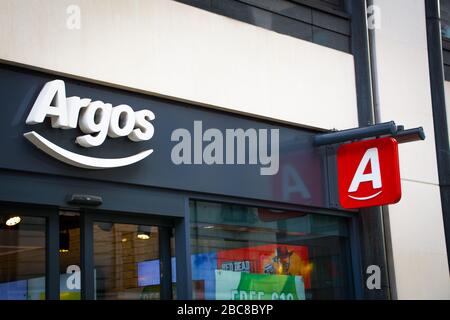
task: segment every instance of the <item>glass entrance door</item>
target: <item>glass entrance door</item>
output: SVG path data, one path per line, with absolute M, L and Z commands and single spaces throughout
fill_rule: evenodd
M 172 268 L 173 244 L 171 247 L 171 236 L 172 230 L 171 225 L 166 222 L 144 217 L 134 217 L 130 215 L 106 214 L 87 212 L 81 215 L 84 222 L 82 233 L 82 242 L 81 259 L 84 265 L 84 269 L 88 271 L 84 278 L 86 289 L 84 298 L 100 300 L 148 300 L 169 299 L 173 298 L 172 291 Z
M 0 300 L 34 300 L 49 299 L 74 300 L 85 299 L 112 300 L 171 299 L 175 297 L 175 268 L 173 232 L 173 224 L 171 220 L 145 215 L 139 215 L 128 213 L 96 211 L 82 209 L 58 210 L 57 208 L 9 205 L 0 203 Z
M 95 289 L 96 299 L 101 300 L 121 300 L 160 299 L 159 244 L 159 235 L 158 226 L 104 222 L 94 222 L 93 230 L 94 242 L 94 255 Z

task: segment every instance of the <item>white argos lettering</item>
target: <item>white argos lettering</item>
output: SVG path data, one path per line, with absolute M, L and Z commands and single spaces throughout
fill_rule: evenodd
M 154 133 L 154 128 L 151 122 L 156 116 L 149 110 L 142 110 L 135 112 L 130 106 L 123 104 L 114 107 L 110 104 L 98 100 L 94 101 L 88 98 L 82 98 L 75 96 L 66 98 L 65 85 L 62 80 L 54 80 L 45 84 L 35 102 L 26 120 L 26 124 L 31 125 L 44 122 L 46 117 L 51 117 L 52 128 L 69 129 L 77 128 L 77 123 L 84 134 L 76 138 L 75 142 L 81 146 L 88 148 L 102 145 L 107 137 L 115 138 L 127 136 L 130 141 L 137 142 L 151 139 Z M 148 156 L 154 150 L 148 150 L 137 155 L 118 159 L 101 159 L 82 156 L 60 148 L 34 132 L 28 132 L 23 135 L 39 148 L 59 160 L 81 167 L 94 169 L 109 168 L 127 165 L 143 159 L 143 155 Z M 96 159 L 100 161 L 102 165 L 96 165 Z
M 372 189 L 381 189 L 382 185 L 379 160 L 378 149 L 376 148 L 369 148 L 365 153 L 356 171 L 349 188 L 348 191 L 350 193 L 356 192 L 362 182 L 367 182 L 372 181 Z M 356 197 L 349 195 L 349 197 L 358 200 L 367 200 L 376 197 L 382 192 L 380 191 L 376 193 L 365 197 Z M 370 162 L 371 168 L 371 173 L 364 173 L 364 172 Z
M 129 139 L 136 142 L 148 140 L 152 138 L 154 133 L 154 128 L 150 121 L 155 120 L 155 115 L 149 110 L 141 110 L 136 112 L 135 113 L 135 118 L 136 122 L 135 127 L 136 127 L 128 136 Z
M 66 99 L 68 115 L 68 119 L 69 123 L 67 127 L 66 127 L 62 129 L 74 129 L 77 127 L 78 119 L 79 114 L 81 109 L 86 107 L 90 104 L 91 100 L 86 98 L 82 99 L 80 97 L 74 96 L 73 97 L 69 97 Z
M 109 127 L 108 134 L 110 137 L 115 138 L 123 136 L 127 136 L 133 131 L 135 124 L 135 114 L 133 110 L 130 106 L 122 104 L 112 109 L 111 119 L 109 123 Z M 121 122 L 123 122 L 123 126 L 121 128 Z
M 42 123 L 47 116 L 51 117 L 52 127 L 57 128 L 67 127 L 69 126 L 67 111 L 67 106 L 64 81 L 59 80 L 55 80 L 45 84 L 35 102 L 31 111 L 26 120 L 26 124 L 33 124 Z M 54 104 L 52 107 L 52 100 Z
M 112 104 L 106 104 L 100 101 L 95 101 L 90 103 L 88 107 L 81 111 L 81 114 L 79 122 L 79 126 L 82 132 L 87 134 L 76 138 L 76 143 L 77 143 L 84 147 L 91 147 L 98 146 L 102 144 L 106 138 L 108 132 L 109 122 L 110 117 L 111 119 L 112 108 Z M 95 136 L 90 134 L 97 133 Z

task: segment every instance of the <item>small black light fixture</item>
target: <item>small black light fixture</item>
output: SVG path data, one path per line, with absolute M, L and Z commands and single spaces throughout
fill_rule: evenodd
M 59 237 L 59 252 L 61 253 L 65 253 L 69 252 L 70 246 L 70 239 L 69 230 L 65 229 L 66 230 L 60 230 Z
M 113 227 L 113 223 L 109 222 L 96 222 L 96 225 L 103 231 L 107 232 L 111 232 L 111 231 Z
M 137 231 L 137 238 L 141 240 L 146 240 L 150 239 L 151 233 L 151 226 L 149 226 L 139 225 Z
M 72 194 L 68 196 L 67 202 L 70 204 L 75 205 L 94 206 L 98 206 L 102 204 L 103 200 L 101 196 L 84 194 Z

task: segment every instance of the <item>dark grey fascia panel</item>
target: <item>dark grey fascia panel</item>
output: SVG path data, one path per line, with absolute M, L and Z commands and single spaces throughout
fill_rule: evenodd
M 70 178 L 57 176 L 29 173 L 7 170 L 0 170 L 0 201 L 28 204 L 33 204 L 77 209 L 79 206 L 67 204 L 68 196 L 75 194 L 89 194 L 101 196 L 104 201 L 99 207 L 83 206 L 84 208 L 142 214 L 147 214 L 157 216 L 184 217 L 184 204 L 185 198 L 183 194 L 166 190 L 162 191 L 153 188 L 130 185 Z
M 289 1 L 279 0 L 236 0 L 238 1 L 253 6 L 283 15 L 307 23 L 312 24 L 312 9 L 308 7 L 296 4 Z
M 312 25 L 307 22 L 274 12 L 236 0 L 222 0 L 220 1 L 212 1 L 210 11 L 237 20 L 280 33 L 308 41 L 312 41 Z
M 351 38 L 342 34 L 330 31 L 326 29 L 315 26 L 312 27 L 313 37 L 313 41 L 311 42 L 321 45 L 334 49 L 345 52 L 350 52 L 351 48 Z
M 0 168 L 7 170 L 73 178 L 94 182 L 103 181 L 102 188 L 126 185 L 129 191 L 158 189 L 205 193 L 321 208 L 328 208 L 327 198 L 328 188 L 326 173 L 325 149 L 313 146 L 314 131 L 273 122 L 194 106 L 189 104 L 121 90 L 22 68 L 0 65 L 0 96 L 3 102 L 0 120 L 0 140 L 5 151 L 0 158 Z M 126 103 L 136 110 L 148 108 L 155 113 L 155 134 L 151 140 L 133 143 L 125 137 L 106 140 L 101 146 L 93 148 L 83 148 L 75 143 L 75 138 L 82 133 L 79 129 L 64 130 L 51 128 L 50 121 L 27 126 L 25 119 L 44 84 L 55 79 L 65 80 L 66 95 L 84 97 L 107 102 L 115 106 Z M 170 156 L 173 148 L 178 142 L 170 140 L 174 130 L 181 128 L 193 131 L 194 122 L 201 123 L 201 132 L 213 127 L 223 133 L 228 129 L 274 130 L 279 133 L 279 171 L 273 175 L 261 175 L 262 165 L 249 164 L 235 165 L 214 165 L 175 164 Z M 97 158 L 119 158 L 135 154 L 150 149 L 154 150 L 150 157 L 129 166 L 100 170 L 89 170 L 63 163 L 43 152 L 22 136 L 31 130 L 41 135 L 62 149 L 81 155 Z M 106 197 L 95 193 L 98 188 L 93 184 L 92 190 L 72 190 L 76 194 L 85 194 L 102 197 L 103 203 L 109 201 Z M 295 189 L 291 187 L 291 179 L 297 181 Z M 196 135 L 202 139 L 201 133 Z
M 345 35 L 350 36 L 351 34 L 351 27 L 348 19 L 344 19 L 340 17 L 327 13 L 320 11 L 312 10 L 312 24 L 319 27 L 335 32 Z

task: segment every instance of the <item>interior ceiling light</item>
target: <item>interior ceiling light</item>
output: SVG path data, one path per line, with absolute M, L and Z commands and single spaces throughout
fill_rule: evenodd
M 20 223 L 22 219 L 20 218 L 22 217 L 16 216 L 11 216 L 13 217 L 9 217 L 6 221 L 5 224 L 8 226 L 14 226 Z
M 137 236 L 137 238 L 142 240 L 146 240 L 150 239 L 150 234 L 146 232 L 141 232 L 143 233 L 139 233 Z
M 142 240 L 146 240 L 150 239 L 151 233 L 151 226 L 145 226 L 142 225 L 138 226 L 137 234 L 137 238 Z

